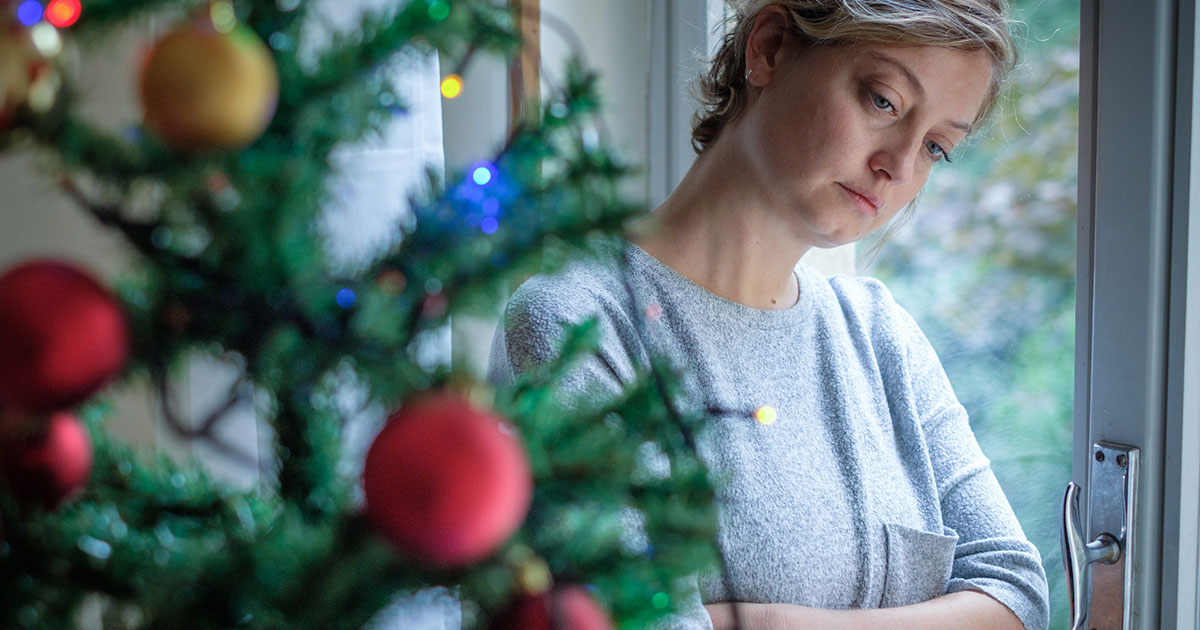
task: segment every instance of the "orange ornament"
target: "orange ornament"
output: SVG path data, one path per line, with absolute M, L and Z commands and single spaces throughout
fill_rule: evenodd
M 259 37 L 247 27 L 239 25 L 218 29 L 210 16 L 204 15 L 169 33 L 157 42 L 147 58 L 140 77 L 140 92 L 146 125 L 168 144 L 179 149 L 198 151 L 236 148 L 250 143 L 264 131 L 273 116 L 279 94 L 279 79 L 272 56 Z

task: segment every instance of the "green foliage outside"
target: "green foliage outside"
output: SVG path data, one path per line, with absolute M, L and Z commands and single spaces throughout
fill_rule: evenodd
M 1018 0 L 1014 5 L 1021 61 L 990 125 L 956 153 L 954 165 L 939 164 L 906 225 L 891 235 L 866 273 L 880 277 L 919 322 L 940 355 L 958 395 L 971 415 L 973 428 L 1025 530 L 1041 552 L 1051 591 L 1051 629 L 1067 626 L 1068 603 L 1059 540 L 1061 498 L 1071 474 L 1078 133 L 1079 5 L 1065 0 Z

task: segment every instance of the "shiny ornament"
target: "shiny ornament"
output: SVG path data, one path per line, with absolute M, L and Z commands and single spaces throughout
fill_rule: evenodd
M 86 429 L 74 416 L 66 412 L 58 412 L 51 417 L 42 431 L 34 439 L 6 442 L 0 450 L 0 466 L 14 495 L 26 502 L 35 503 L 48 508 L 55 508 L 79 493 L 89 480 L 93 462 L 92 444 Z
M 69 408 L 86 400 L 121 371 L 128 353 L 128 333 L 122 309 L 115 298 L 88 273 L 70 263 L 56 260 L 36 260 L 23 263 L 0 275 L 0 403 L 24 412 L 43 413 Z
M 422 396 L 404 405 L 392 415 L 367 452 L 363 474 L 366 514 L 384 536 L 404 551 L 431 564 L 444 567 L 466 566 L 489 555 L 517 529 L 527 513 L 532 497 L 532 477 L 524 447 L 504 420 L 471 404 L 461 395 L 450 390 Z
M 8 128 L 19 111 L 24 107 L 35 113 L 43 113 L 52 108 L 56 101 L 62 82 L 61 76 L 55 64 L 62 48 L 62 42 L 55 28 L 47 23 L 37 23 L 31 29 L 24 26 L 10 16 L 0 14 L 0 133 Z
M 274 61 L 267 47 L 255 33 L 245 26 L 214 21 L 214 15 L 225 15 L 215 10 L 167 34 L 154 45 L 142 69 L 140 80 L 140 93 L 146 125 L 168 144 L 176 148 L 193 151 L 237 148 L 250 143 L 264 131 L 273 116 L 279 94 L 279 80 Z
M 610 630 L 614 627 L 608 614 L 591 596 L 585 588 L 573 585 L 557 588 L 543 594 L 521 597 L 506 611 L 494 620 L 490 627 L 491 630 Z

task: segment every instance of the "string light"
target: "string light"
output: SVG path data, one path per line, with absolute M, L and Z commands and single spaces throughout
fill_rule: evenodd
M 486 217 L 481 222 L 481 229 L 484 233 L 489 234 L 495 233 L 498 229 L 498 220 L 492 217 Z
M 43 8 L 40 2 L 33 0 L 28 0 L 20 5 L 17 10 L 17 15 L 18 19 L 23 25 L 28 27 L 32 26 L 41 20 L 43 15 Z
M 664 592 L 659 592 L 652 596 L 652 604 L 655 608 L 662 609 L 666 608 L 670 603 L 670 596 Z
M 403 292 L 406 285 L 406 278 L 402 272 L 394 269 L 390 269 L 380 274 L 377 282 L 381 290 L 386 293 L 393 295 L 397 295 Z
M 472 178 L 475 183 L 481 186 L 485 186 L 490 183 L 493 177 L 492 171 L 490 165 L 482 164 L 475 167 L 472 173 Z
M 225 1 L 212 3 L 210 10 L 210 15 L 214 28 L 221 33 L 229 33 L 233 31 L 237 24 L 236 14 L 232 3 Z
M 448 99 L 454 99 L 461 93 L 463 86 L 462 78 L 457 74 L 450 74 L 445 77 L 441 84 L 441 92 L 444 97 Z
M 773 424 L 777 418 L 777 412 L 775 408 L 769 405 L 764 405 L 755 412 L 755 417 L 758 422 L 764 426 Z
M 656 302 L 648 305 L 645 310 L 646 316 L 651 320 L 655 321 L 659 320 L 662 314 L 662 307 Z
M 34 45 L 41 54 L 46 57 L 53 57 L 59 54 L 62 50 L 62 40 L 56 28 L 48 23 L 40 22 L 32 27 L 29 32 L 30 38 Z
M 348 288 L 343 288 L 338 291 L 336 295 L 336 302 L 342 309 L 348 309 L 352 307 L 356 300 L 356 295 L 354 291 Z
M 48 22 L 54 26 L 60 28 L 66 28 L 76 23 L 81 15 L 81 4 L 80 0 L 51 0 L 46 9 L 45 13 L 45 17 Z
M 445 20 L 450 14 L 450 4 L 444 0 L 431 0 L 427 10 L 431 20 L 438 22 Z

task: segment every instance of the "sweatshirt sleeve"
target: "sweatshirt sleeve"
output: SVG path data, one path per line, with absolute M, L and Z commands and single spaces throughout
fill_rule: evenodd
M 618 396 L 636 377 L 627 346 L 628 331 L 623 331 L 625 319 L 617 305 L 606 303 L 584 285 L 559 276 L 535 276 L 520 286 L 507 303 L 502 321 L 495 334 L 490 354 L 488 372 L 489 380 L 497 384 L 508 384 L 518 375 L 551 363 L 560 356 L 567 328 L 595 318 L 599 327 L 599 346 L 595 353 L 573 364 L 561 382 L 559 394 L 567 401 L 585 394 Z
M 905 346 L 915 406 L 924 433 L 940 501 L 943 523 L 959 535 L 947 593 L 969 590 L 981 591 L 1002 603 L 1015 613 L 1027 630 L 1047 630 L 1049 616 L 1048 587 L 1039 552 L 1026 537 L 969 425 L 966 410 L 958 401 L 934 350 L 911 316 L 892 301 L 897 331 Z

